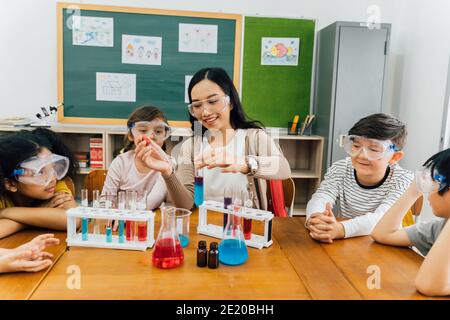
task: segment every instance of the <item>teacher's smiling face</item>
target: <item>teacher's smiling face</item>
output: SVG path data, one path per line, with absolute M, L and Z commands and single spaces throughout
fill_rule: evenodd
M 204 79 L 196 84 L 192 89 L 191 94 L 192 102 L 190 106 L 191 113 L 197 120 L 201 122 L 203 126 L 209 130 L 223 130 L 232 128 L 230 121 L 230 114 L 231 108 L 230 99 L 224 92 L 219 85 L 214 82 L 207 79 Z

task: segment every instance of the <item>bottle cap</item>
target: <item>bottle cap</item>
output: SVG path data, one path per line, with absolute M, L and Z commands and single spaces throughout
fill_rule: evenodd
M 198 248 L 202 249 L 206 249 L 206 241 L 202 240 L 201 239 L 198 243 Z
M 210 244 L 210 250 L 217 250 L 218 248 L 218 244 L 217 242 L 213 242 L 211 243 Z

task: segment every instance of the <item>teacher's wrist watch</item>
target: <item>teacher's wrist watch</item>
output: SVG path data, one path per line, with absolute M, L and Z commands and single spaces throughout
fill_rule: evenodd
M 259 167 L 259 165 L 256 157 L 251 155 L 249 155 L 245 157 L 245 161 L 248 168 L 249 168 L 249 172 L 247 174 L 251 176 L 255 175 Z

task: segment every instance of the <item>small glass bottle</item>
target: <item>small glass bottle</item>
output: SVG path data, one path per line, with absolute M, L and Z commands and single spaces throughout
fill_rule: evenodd
M 208 267 L 212 269 L 215 269 L 219 267 L 219 258 L 218 243 L 216 242 L 212 242 L 210 245 L 210 249 L 208 253 Z
M 207 265 L 207 254 L 206 241 L 202 240 L 198 242 L 197 255 L 197 266 L 200 267 L 206 267 Z

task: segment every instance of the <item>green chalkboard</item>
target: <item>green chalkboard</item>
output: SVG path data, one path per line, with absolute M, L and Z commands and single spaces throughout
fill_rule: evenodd
M 239 15 L 216 14 L 117 7 L 75 4 L 79 10 L 75 10 L 66 4 L 58 4 L 59 20 L 60 59 L 58 66 L 59 71 L 58 86 L 59 99 L 65 103 L 58 118 L 63 122 L 100 123 L 122 123 L 136 107 L 147 103 L 160 107 L 172 123 L 180 123 L 189 120 L 185 99 L 185 75 L 192 75 L 201 68 L 212 66 L 221 66 L 235 79 L 239 79 L 239 50 L 241 19 Z M 113 18 L 114 38 L 112 47 L 73 45 L 73 29 L 68 21 L 73 18 L 74 14 L 84 17 L 94 17 Z M 96 94 L 96 76 L 98 72 L 109 73 L 136 74 L 136 102 L 98 101 Z M 126 64 L 122 62 L 122 35 L 162 37 L 161 65 Z M 217 25 L 217 53 L 195 53 L 178 51 L 179 23 Z
M 313 57 L 315 21 L 311 20 L 279 18 L 251 17 L 245 17 L 244 36 L 244 49 L 242 83 L 242 101 L 247 114 L 252 118 L 260 121 L 267 127 L 287 127 L 287 123 L 292 120 L 294 115 L 298 114 L 303 120 L 310 111 L 311 80 L 313 63 Z M 263 37 L 284 38 L 299 38 L 298 66 L 261 65 L 261 49 Z

